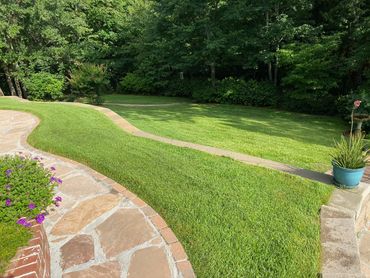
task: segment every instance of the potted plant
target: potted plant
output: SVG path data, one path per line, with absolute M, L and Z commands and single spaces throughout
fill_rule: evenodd
M 366 148 L 364 137 L 363 133 L 353 133 L 354 115 L 355 110 L 361 105 L 361 100 L 355 100 L 351 115 L 351 125 L 350 136 L 347 138 L 342 136 L 340 141 L 335 143 L 335 149 L 332 155 L 332 159 L 334 182 L 336 185 L 346 188 L 353 188 L 357 186 L 360 182 L 363 176 L 366 166 L 369 161 L 369 152 Z

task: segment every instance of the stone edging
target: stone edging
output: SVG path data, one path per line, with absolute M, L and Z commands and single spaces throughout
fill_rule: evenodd
M 321 263 L 322 277 L 326 278 L 343 277 L 364 277 L 361 269 L 361 265 L 359 247 L 359 235 L 369 219 L 368 211 L 370 207 L 370 184 L 362 183 L 355 189 L 346 190 L 340 189 L 335 189 L 328 204 L 321 207 L 320 217 L 321 225 L 321 242 L 322 256 Z
M 76 167 L 84 170 L 92 176 L 98 181 L 101 181 L 109 185 L 118 192 L 135 204 L 151 222 L 158 231 L 164 240 L 169 246 L 173 259 L 180 274 L 180 277 L 187 278 L 192 278 L 196 277 L 193 268 L 183 247 L 172 230 L 161 216 L 152 208 L 148 204 L 131 192 L 126 188 L 113 180 L 90 168 L 82 164 L 64 157 L 46 152 L 36 149 L 28 144 L 27 140 L 28 134 L 26 134 L 21 137 L 21 144 L 28 149 L 36 151 L 41 154 L 51 157 L 54 157 L 65 162 L 75 165 Z M 33 129 L 40 124 L 40 119 L 36 116 L 32 114 L 38 122 L 33 126 L 31 130 L 35 130 Z M 50 270 L 50 254 L 49 256 L 48 265 Z M 44 229 L 42 228 L 44 232 L 44 239 L 47 239 Z M 49 276 L 34 276 L 37 277 L 51 277 Z M 17 276 L 10 276 L 7 278 L 12 278 Z M 26 111 L 21 113 L 27 113 Z
M 36 278 L 47 278 L 51 277 L 50 272 L 50 253 L 49 246 L 47 238 L 46 233 L 42 225 L 34 223 L 31 229 L 33 235 L 27 246 L 22 248 L 18 250 L 16 256 L 12 260 L 5 274 L 5 278 L 15 278 L 19 277 Z

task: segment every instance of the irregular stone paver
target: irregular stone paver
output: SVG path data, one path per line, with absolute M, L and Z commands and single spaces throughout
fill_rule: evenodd
M 55 209 L 51 208 L 44 224 L 51 252 L 51 277 L 84 278 L 127 277 L 130 265 L 133 273 L 144 274 L 146 269 L 151 269 L 152 277 L 167 277 L 176 278 L 187 277 L 181 271 L 181 265 L 187 257 L 182 248 L 174 248 L 173 244 L 181 245 L 173 234 L 169 243 L 162 235 L 161 228 L 168 230 L 167 225 L 159 215 L 143 201 L 120 185 L 104 176 L 82 165 L 64 158 L 36 150 L 26 144 L 26 137 L 35 127 L 38 123 L 38 119 L 30 114 L 21 112 L 0 110 L 0 154 L 16 154 L 21 151 L 23 155 L 42 157 L 42 161 L 46 168 L 56 167 L 56 176 L 63 178 L 63 182 L 55 194 L 64 197 L 61 206 Z M 177 250 L 174 255 L 170 250 Z
M 151 247 L 134 252 L 131 262 L 128 273 L 128 278 L 167 278 L 171 277 L 170 269 L 168 268 L 168 264 L 164 250 L 161 248 L 155 247 Z
M 96 182 L 95 180 L 90 177 L 82 175 L 78 175 L 76 176 L 72 176 L 65 179 L 62 185 L 60 185 L 59 190 L 65 194 L 77 198 L 87 197 L 90 196 L 95 195 L 98 193 L 105 193 L 109 192 L 109 189 L 104 187 Z
M 120 209 L 101 224 L 97 228 L 101 244 L 105 254 L 109 258 L 113 257 L 125 251 L 143 243 L 153 238 L 155 234 L 153 230 L 144 219 L 144 216 L 136 209 Z M 128 234 L 132 236 L 129 239 L 127 236 Z
M 112 262 L 108 262 L 103 264 L 95 265 L 87 269 L 79 271 L 68 273 L 63 275 L 63 278 L 120 278 L 121 273 L 120 264 L 116 261 Z
M 92 236 L 88 235 L 77 235 L 61 247 L 61 265 L 62 269 L 66 269 L 76 265 L 82 264 L 94 259 L 94 245 L 93 241 Z
M 50 234 L 60 236 L 62 235 L 75 234 L 92 221 L 104 213 L 116 206 L 120 200 L 120 196 L 117 194 L 105 194 L 107 195 L 102 195 L 89 200 L 84 201 L 64 215 L 57 223 L 52 230 Z

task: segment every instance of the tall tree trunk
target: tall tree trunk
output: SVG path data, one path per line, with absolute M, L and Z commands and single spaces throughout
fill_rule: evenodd
M 23 91 L 23 98 L 26 99 L 28 98 L 28 94 L 27 89 L 24 84 L 25 83 L 21 82 L 21 86 Z
M 276 49 L 275 57 L 275 61 L 274 76 L 274 85 L 277 86 L 278 80 L 278 75 L 279 59 L 278 54 L 279 48 L 279 44 Z
M 215 88 L 216 84 L 216 72 L 215 63 L 213 62 L 212 61 L 210 65 L 211 73 L 211 77 L 212 87 Z
M 274 81 L 273 80 L 272 69 L 272 65 L 271 60 L 270 63 L 269 61 L 267 65 L 268 67 L 268 77 L 270 82 Z M 266 28 L 268 32 L 270 21 L 270 15 L 268 10 L 267 9 L 265 16 L 266 24 Z
M 0 96 L 4 96 L 4 93 L 1 87 L 0 88 Z
M 270 61 L 268 64 L 268 73 L 269 81 L 272 82 L 273 81 L 272 68 L 272 64 Z
M 8 66 L 6 65 L 4 65 L 3 68 L 6 78 L 7 83 L 9 88 L 9 90 L 12 96 L 16 96 L 16 91 L 14 86 L 13 83 L 9 70 Z
M 18 97 L 23 98 L 22 90 L 20 84 L 20 83 L 18 79 L 19 78 L 14 78 L 15 85 L 17 94 L 18 94 Z

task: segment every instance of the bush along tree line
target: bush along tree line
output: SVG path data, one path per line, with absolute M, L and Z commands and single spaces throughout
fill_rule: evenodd
M 230 1 L 208 0 L 156 0 L 62 0 L 56 1 L 46 0 L 0 1 L 0 94 L 16 95 L 36 100 L 51 100 L 84 98 L 91 102 L 101 102 L 101 93 L 112 91 L 124 93 L 150 94 L 192 97 L 195 101 L 278 107 L 311 113 L 334 114 L 341 111 L 343 104 L 350 109 L 354 99 L 367 99 L 370 93 L 370 0 L 298 0 Z

